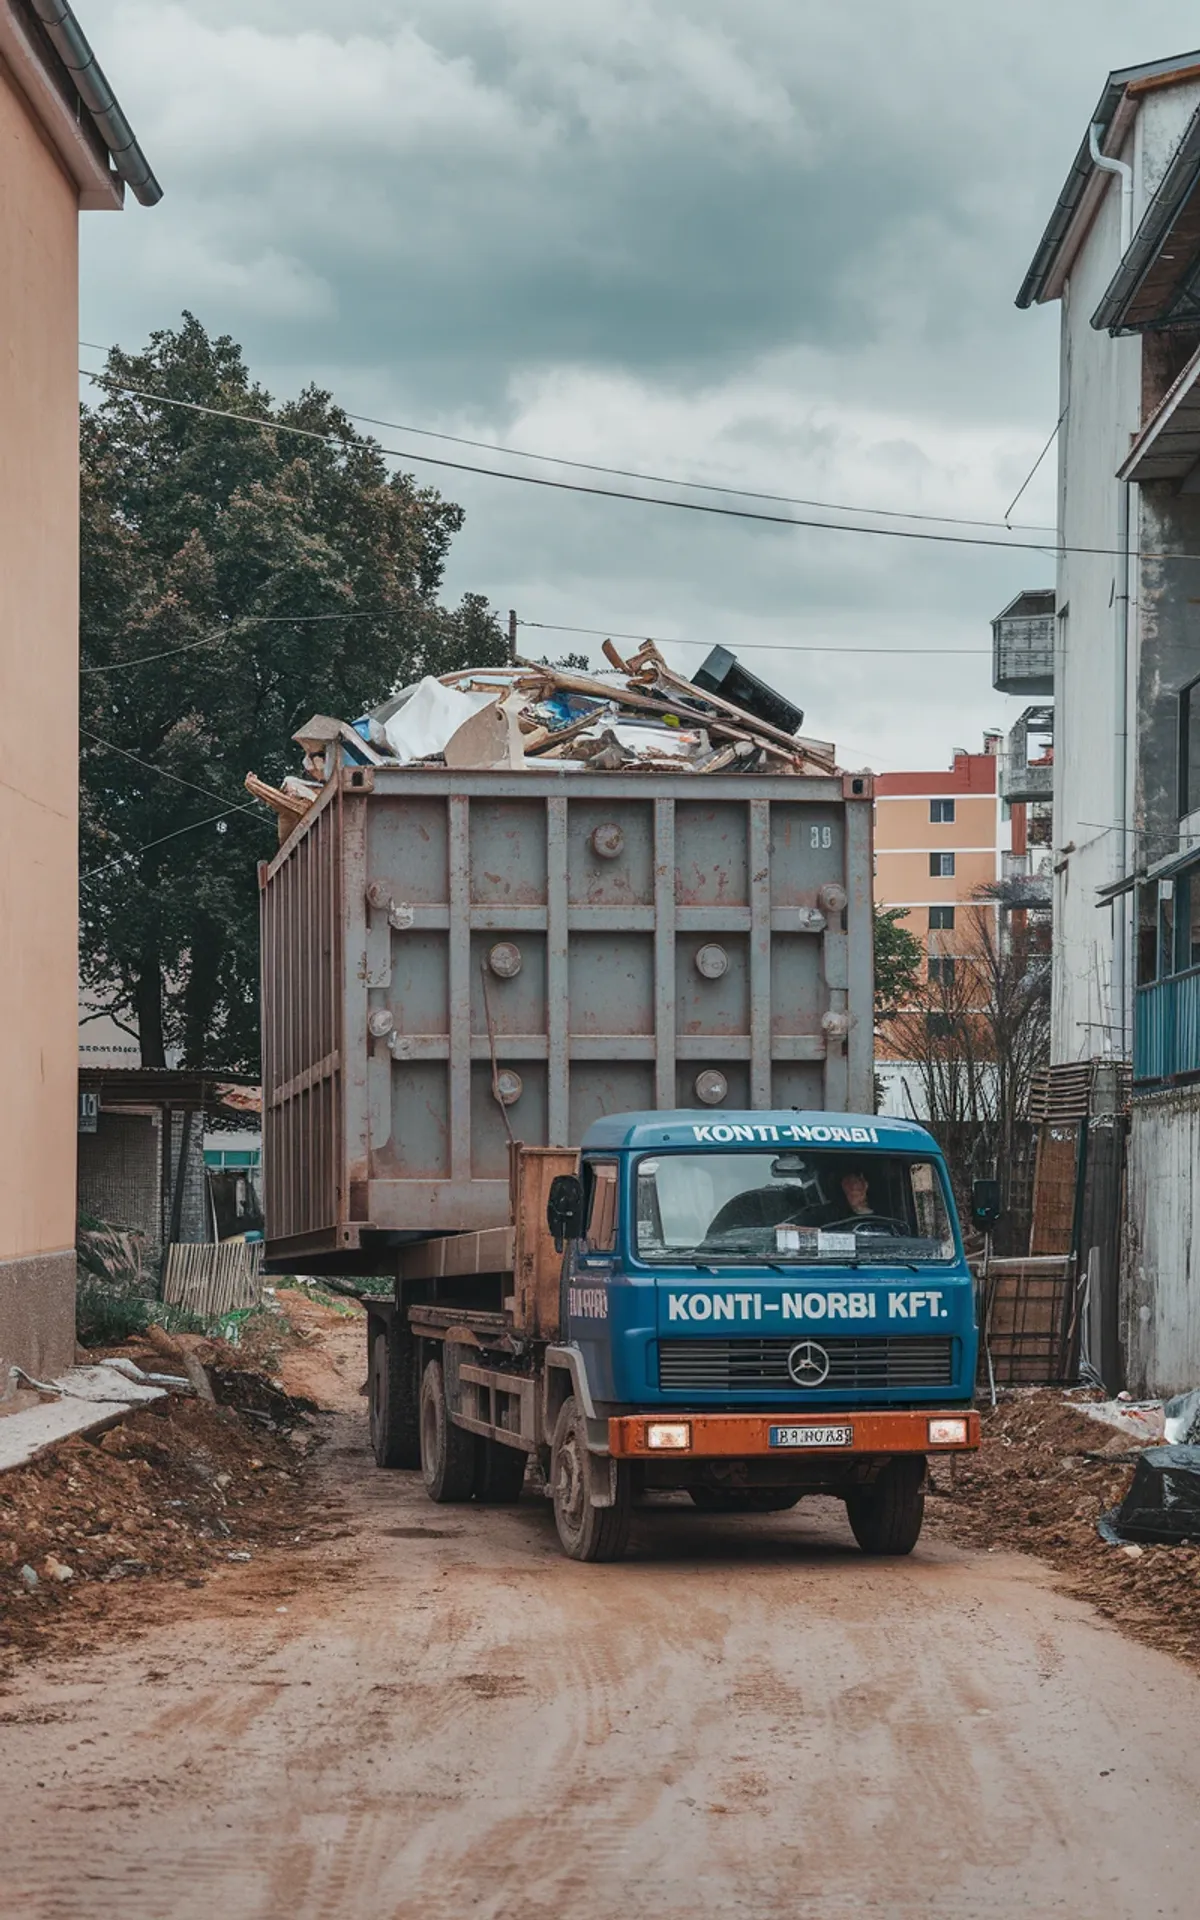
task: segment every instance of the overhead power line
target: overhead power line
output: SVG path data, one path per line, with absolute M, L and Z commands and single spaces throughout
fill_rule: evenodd
M 1009 525 L 1011 514 L 1033 479 L 1054 442 L 1066 417 L 1068 409 L 1064 407 L 1049 436 L 1013 499 L 1010 503 L 1005 516 L 1005 524 Z
M 147 851 L 175 838 L 227 818 L 230 813 L 240 809 L 235 805 L 231 805 L 219 812 L 128 849 L 98 866 L 79 874 L 79 884 L 85 884 L 112 867 L 121 865 Z
M 243 811 L 260 821 L 263 817 L 260 810 L 240 802 L 230 802 L 227 797 L 205 786 L 201 786 L 126 749 L 111 743 L 85 728 L 79 727 L 80 735 L 96 744 L 137 764 L 161 777 L 205 796 L 222 802 L 228 812 Z
M 828 521 L 633 492 L 466 463 L 373 442 L 374 450 L 387 457 L 544 489 L 755 523 L 862 535 L 871 537 L 1017 552 L 1033 552 L 1050 558 L 1066 554 L 1117 559 L 1200 561 L 1200 553 L 1171 550 L 1136 549 L 1001 539 L 912 528 L 869 526 L 861 523 Z M 357 446 L 343 436 L 304 428 L 265 417 L 183 400 L 120 382 L 80 367 L 79 374 L 94 384 L 174 407 L 275 433 L 285 433 L 346 451 Z
M 809 653 L 960 656 L 991 656 L 991 648 L 944 647 L 940 648 L 903 646 L 893 647 L 867 647 L 837 643 L 815 644 L 763 643 L 748 640 L 739 643 L 747 650 L 802 654 Z M 518 627 L 551 632 L 627 641 L 650 642 L 657 645 L 713 646 L 716 642 L 679 636 L 669 638 L 629 632 L 619 632 L 609 628 L 596 628 L 518 619 Z
M 554 454 L 546 454 L 360 414 L 347 412 L 347 417 L 357 422 L 499 454 L 509 458 L 526 459 L 582 471 L 719 494 L 723 496 L 766 501 L 770 503 L 947 525 L 1010 530 L 1009 520 L 979 519 L 907 509 L 868 506 L 785 494 L 591 462 Z M 1055 528 L 1039 523 L 1021 523 L 1018 531 L 1055 532 Z
M 938 544 L 1033 552 L 1049 557 L 1065 552 L 1121 558 L 1118 548 L 1072 546 L 931 531 L 917 528 L 882 527 L 780 514 L 701 501 L 688 501 L 489 467 L 374 443 L 381 454 L 395 459 L 544 489 L 747 522 Z M 344 450 L 354 447 L 344 436 L 308 429 L 264 417 L 177 399 L 79 368 L 80 375 L 94 384 L 166 405 L 274 433 L 283 433 Z M 1170 558 L 1200 558 L 1192 555 L 1166 553 L 1141 557 Z
M 200 639 L 157 653 L 79 668 L 81 674 L 107 674 L 131 669 L 184 654 L 215 643 L 223 639 L 240 637 L 233 628 L 221 628 Z M 240 616 L 241 621 L 259 624 L 306 624 L 377 617 L 377 610 L 356 610 L 318 615 L 287 615 L 271 616 L 251 614 Z
M 558 454 L 549 454 L 344 410 L 351 421 L 513 458 L 535 461 L 581 471 L 719 494 L 725 496 L 829 511 L 970 527 L 1011 530 L 1011 520 L 980 519 L 908 509 L 863 506 L 713 482 L 586 461 Z M 1054 533 L 1057 529 L 1038 523 L 1022 523 L 1018 531 Z M 99 352 L 109 351 L 96 343 L 81 341 L 80 345 Z M 108 378 L 89 374 L 88 379 Z

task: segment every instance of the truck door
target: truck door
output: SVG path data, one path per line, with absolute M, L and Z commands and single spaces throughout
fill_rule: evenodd
M 585 1159 L 582 1168 L 584 1188 L 585 1224 L 583 1235 L 572 1247 L 566 1269 L 566 1323 L 569 1339 L 581 1348 L 594 1399 L 612 1398 L 611 1359 L 609 1336 L 609 1288 L 618 1248 L 619 1166 L 615 1160 Z

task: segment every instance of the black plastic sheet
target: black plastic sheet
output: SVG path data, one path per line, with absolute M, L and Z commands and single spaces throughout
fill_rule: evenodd
M 1200 1446 L 1178 1445 L 1147 1448 L 1138 1458 L 1130 1488 L 1120 1506 L 1101 1519 L 1100 1534 L 1111 1542 L 1151 1542 L 1173 1544 L 1200 1540 Z

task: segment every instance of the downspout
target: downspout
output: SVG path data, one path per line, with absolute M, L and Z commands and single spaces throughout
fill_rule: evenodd
M 1131 548 L 1131 483 L 1122 481 L 1118 490 L 1117 571 L 1114 595 L 1115 639 L 1115 690 L 1114 782 L 1115 816 L 1118 829 L 1114 851 L 1114 879 L 1123 879 L 1129 869 L 1129 634 L 1131 603 L 1130 584 L 1133 555 Z M 1129 907 L 1123 894 L 1114 908 L 1114 938 L 1110 1021 L 1106 1041 L 1118 1058 L 1126 1057 L 1129 1050 L 1128 996 L 1129 990 Z M 1104 129 L 1096 122 L 1089 127 L 1089 153 L 1096 168 L 1121 178 L 1120 222 L 1120 256 L 1123 260 L 1131 242 L 1133 227 L 1133 168 L 1128 162 L 1102 154 L 1100 142 Z
M 1133 186 L 1133 168 L 1128 162 L 1102 154 L 1099 141 L 1105 129 L 1099 123 L 1093 123 L 1089 129 L 1089 151 L 1093 164 L 1100 170 L 1118 175 L 1121 179 L 1120 246 L 1122 260 L 1132 240 Z M 40 9 L 47 4 L 52 4 L 52 0 L 34 0 Z
M 65 0 L 30 0 L 32 9 L 71 76 L 74 86 L 110 153 L 117 175 L 126 182 L 140 203 L 151 207 L 163 197 L 161 188 L 83 32 Z

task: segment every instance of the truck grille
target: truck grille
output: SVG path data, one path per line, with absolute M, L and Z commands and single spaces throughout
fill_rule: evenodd
M 662 1341 L 659 1346 L 659 1386 L 664 1389 L 703 1392 L 773 1389 L 794 1393 L 814 1390 L 797 1387 L 788 1372 L 787 1357 L 797 1343 L 794 1339 L 739 1338 L 715 1340 Z M 829 1339 L 817 1342 L 829 1356 L 830 1371 L 820 1390 L 947 1386 L 953 1379 L 953 1339 L 946 1337 L 864 1337 Z

